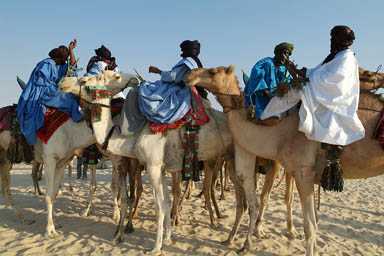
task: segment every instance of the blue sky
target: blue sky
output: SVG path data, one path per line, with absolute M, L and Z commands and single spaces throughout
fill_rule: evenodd
M 46 57 L 51 49 L 63 44 L 67 45 L 75 37 L 78 41 L 78 45 L 75 49 L 75 55 L 80 58 L 79 66 L 85 68 L 88 61 L 94 54 L 94 50 L 102 44 L 108 47 L 116 58 L 120 69 L 125 72 L 133 72 L 131 68 L 136 68 L 146 80 L 155 80 L 159 77 L 148 73 L 148 66 L 153 65 L 167 71 L 179 60 L 180 50 L 179 45 L 184 39 L 199 40 L 201 44 L 200 59 L 205 67 L 210 67 L 233 64 L 236 68 L 236 74 L 240 77 L 242 68 L 249 74 L 251 68 L 259 59 L 273 55 L 273 49 L 276 44 L 286 41 L 294 44 L 295 49 L 291 58 L 300 66 L 313 67 L 321 62 L 329 52 L 330 29 L 335 25 L 348 25 L 355 31 L 356 39 L 352 48 L 355 52 L 361 67 L 375 71 L 377 66 L 384 62 L 384 49 L 383 16 L 384 0 L 332 0 L 310 1 L 298 0 L 294 1 L 270 0 L 236 0 L 152 1 L 102 1 L 98 0 L 88 1 L 36 1 L 5 0 L 1 2 L 0 23 L 2 34 L 0 56 L 0 84 L 3 89 L 0 98 L 3 107 L 17 102 L 21 91 L 16 82 L 16 74 L 27 82 L 31 72 L 38 62 Z

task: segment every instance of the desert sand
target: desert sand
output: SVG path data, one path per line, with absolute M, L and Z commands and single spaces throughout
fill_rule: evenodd
M 88 173 L 88 181 L 74 179 L 75 198 L 69 193 L 67 170 L 63 183 L 63 194 L 58 197 L 54 205 L 56 223 L 62 227 L 58 229 L 60 236 L 54 239 L 45 237 L 46 219 L 46 208 L 44 196 L 34 197 L 30 165 L 19 164 L 14 166 L 11 172 L 11 189 L 15 202 L 25 214 L 26 218 L 36 220 L 33 225 L 22 225 L 10 208 L 8 208 L 4 200 L 0 197 L 0 255 L 143 255 L 144 251 L 152 249 L 156 233 L 156 218 L 151 186 L 145 173 L 143 175 L 144 190 L 138 218 L 134 222 L 135 233 L 125 234 L 123 242 L 115 246 L 112 241 L 116 226 L 112 219 L 111 169 L 97 169 L 97 187 L 92 215 L 84 218 L 80 215 L 86 205 L 90 175 Z M 346 180 L 344 193 L 321 193 L 321 208 L 319 214 L 319 228 L 317 234 L 317 255 L 384 255 L 384 174 L 378 177 L 362 180 Z M 192 197 L 185 201 L 181 214 L 182 228 L 173 227 L 172 244 L 163 246 L 163 255 L 236 255 L 244 241 L 248 223 L 248 216 L 244 218 L 238 234 L 231 248 L 219 244 L 226 239 L 233 225 L 235 216 L 235 197 L 232 185 L 230 192 L 226 192 L 226 200 L 219 202 L 220 208 L 227 217 L 219 220 L 221 226 L 216 229 L 210 228 L 208 211 L 204 209 L 204 199 L 196 197 L 202 186 L 200 181 L 192 193 Z M 254 237 L 252 250 L 247 255 L 305 255 L 303 239 L 290 240 L 286 235 L 286 213 L 284 201 L 284 191 L 285 187 L 284 183 L 273 191 L 265 215 L 265 232 L 269 234 L 269 238 L 261 239 Z M 294 223 L 299 233 L 303 235 L 301 206 L 295 189 Z M 45 189 L 44 177 L 40 186 Z M 170 185 L 170 174 L 168 180 Z

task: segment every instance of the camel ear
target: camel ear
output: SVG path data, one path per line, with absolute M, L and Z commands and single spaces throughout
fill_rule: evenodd
M 232 65 L 230 65 L 227 69 L 227 74 L 233 74 L 235 70 L 235 67 Z

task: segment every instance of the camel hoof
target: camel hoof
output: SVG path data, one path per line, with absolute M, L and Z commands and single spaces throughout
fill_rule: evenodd
M 225 200 L 225 196 L 222 196 L 222 198 L 221 196 L 219 200 Z
M 219 214 L 218 217 L 218 218 L 223 219 L 228 217 L 228 215 Z
M 113 243 L 116 245 L 122 242 L 122 240 L 121 236 L 118 236 L 113 239 Z
M 31 220 L 25 219 L 24 221 L 23 219 L 23 224 L 30 225 L 35 223 L 35 220 Z
M 294 231 L 288 232 L 287 237 L 288 235 L 288 238 L 293 240 L 294 239 L 303 239 L 303 236 L 295 230 Z
M 152 249 L 151 251 L 145 251 L 144 253 L 147 255 L 157 255 L 155 256 L 160 255 L 162 255 L 161 249 L 154 249 L 156 248 Z
M 124 228 L 124 233 L 133 233 L 134 231 L 134 230 L 133 226 L 128 227 L 127 225 L 125 229 Z
M 170 239 L 166 239 L 163 241 L 163 245 L 167 245 L 167 246 L 172 244 L 173 241 Z
M 210 225 L 211 228 L 215 229 L 220 227 L 220 225 L 216 222 L 212 222 Z
M 227 240 L 220 242 L 222 245 L 230 247 L 232 246 L 232 242 L 231 241 L 227 239 Z
M 49 231 L 51 232 L 47 232 L 45 236 L 48 238 L 56 238 L 60 235 L 55 231 Z

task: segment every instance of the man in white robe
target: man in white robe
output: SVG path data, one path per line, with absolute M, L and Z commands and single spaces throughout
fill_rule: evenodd
M 358 65 L 353 51 L 347 48 L 344 43 L 343 47 L 339 47 L 335 46 L 331 47 L 331 57 L 328 56 L 326 60 L 316 67 L 312 69 L 295 70 L 306 76 L 310 82 L 300 90 L 291 89 L 287 95 L 282 98 L 274 97 L 269 103 L 261 116 L 262 120 L 272 117 L 277 116 L 293 107 L 301 100 L 302 102 L 299 113 L 300 119 L 299 130 L 305 133 L 308 139 L 334 145 L 340 145 L 344 146 L 364 138 L 365 134 L 364 128 L 357 115 L 359 96 L 359 84 Z M 337 35 L 332 35 L 333 44 L 337 44 Z M 334 47 L 339 49 L 333 52 L 332 51 Z M 354 40 L 350 40 L 350 46 Z
M 302 102 L 299 112 L 300 121 L 299 124 L 299 130 L 305 133 L 306 137 L 310 140 L 322 142 L 322 148 L 326 150 L 326 156 L 327 164 L 323 172 L 321 184 L 324 189 L 342 192 L 343 188 L 342 170 L 339 161 L 340 155 L 344 146 L 364 138 L 365 134 L 364 128 L 357 115 L 359 96 L 359 78 L 357 61 L 354 53 L 347 47 L 351 46 L 355 38 L 354 33 L 348 26 L 335 26 L 331 31 L 331 52 L 323 62 L 313 69 L 305 69 L 297 70 L 292 64 L 290 68 L 305 79 L 308 83 L 301 90 L 291 89 L 286 96 L 282 98 L 274 97 L 269 103 L 260 118 L 263 120 L 280 118 L 280 114 L 292 108 L 300 101 Z

